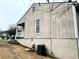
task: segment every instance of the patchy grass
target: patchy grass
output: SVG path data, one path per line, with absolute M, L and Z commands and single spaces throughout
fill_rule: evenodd
M 3 44 L 7 44 L 9 42 L 7 41 L 8 40 L 0 39 L 0 45 Z

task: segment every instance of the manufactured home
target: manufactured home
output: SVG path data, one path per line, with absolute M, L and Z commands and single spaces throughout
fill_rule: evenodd
M 47 49 L 47 53 L 58 58 L 59 59 L 78 59 L 78 30 L 79 26 L 78 28 L 79 23 L 78 25 L 79 17 L 79 7 L 78 3 L 74 2 L 55 2 L 51 3 L 34 3 L 21 18 L 17 23 L 16 36 L 16 40 L 21 44 L 28 47 L 32 48 L 33 44 L 34 45 L 36 46 L 35 49 L 36 50 L 37 50 L 37 46 L 39 45 L 45 45 Z

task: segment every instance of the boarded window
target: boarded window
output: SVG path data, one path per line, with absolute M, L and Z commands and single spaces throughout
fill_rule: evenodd
M 40 19 L 37 19 L 36 22 L 36 33 L 40 33 Z

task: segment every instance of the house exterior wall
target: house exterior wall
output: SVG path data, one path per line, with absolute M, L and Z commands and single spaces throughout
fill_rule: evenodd
M 75 33 L 74 29 L 74 25 L 72 13 L 72 9 L 71 5 L 67 6 L 65 5 L 67 4 L 64 4 L 60 7 L 55 10 L 56 11 L 51 11 L 51 15 L 50 14 L 49 10 L 47 13 L 47 10 L 49 8 L 50 8 L 48 4 L 47 5 L 45 4 L 46 5 L 41 4 L 41 6 L 37 6 L 39 5 L 37 3 L 35 6 L 35 10 L 36 11 L 32 12 L 32 8 L 29 10 L 26 16 L 25 25 L 25 38 L 51 38 L 49 37 L 54 38 L 75 38 L 75 34 L 73 33 Z M 36 27 L 35 29 L 35 20 L 36 18 L 40 18 L 40 34 L 36 34 L 35 31 Z M 44 11 L 45 9 L 46 11 Z M 50 15 L 51 17 L 50 19 Z M 64 11 L 65 10 L 67 11 Z
M 62 6 L 57 10 L 56 9 L 54 13 L 59 10 L 60 10 L 60 12 L 54 15 L 52 14 L 53 17 L 51 17 L 51 37 L 54 38 L 75 38 L 74 24 L 73 18 L 72 14 L 73 16 L 72 11 L 72 7 L 70 6 L 66 7 Z M 62 12 L 61 11 L 65 10 L 66 8 L 66 11 Z M 64 10 L 61 10 L 62 9 Z
M 26 22 L 25 25 L 26 26 L 25 29 L 27 30 L 25 31 L 26 33 L 25 33 L 25 38 L 50 38 L 50 21 L 49 21 L 49 13 L 47 13 L 47 15 L 45 16 L 45 13 L 43 13 L 42 11 L 39 12 L 40 9 L 38 7 L 40 7 L 41 9 L 44 9 L 44 6 L 43 7 L 42 6 L 39 6 L 36 3 L 35 8 L 36 10 L 33 13 L 31 8 L 26 17 L 28 19 L 25 21 Z M 40 34 L 37 34 L 35 33 L 35 20 L 36 20 L 36 18 L 40 18 Z M 47 17 L 47 20 L 46 17 Z M 29 27 L 30 24 L 30 27 Z M 27 33 L 29 33 L 27 34 Z M 29 16 L 30 16 L 30 17 Z M 48 17 L 47 16 L 48 16 Z
M 78 51 L 77 51 L 77 44 L 76 44 L 76 39 L 52 39 L 51 41 L 50 39 L 17 39 L 18 42 L 20 42 L 20 44 L 21 44 L 28 47 L 29 46 L 29 47 L 32 47 L 33 44 L 35 44 L 37 48 L 37 45 L 39 45 L 39 44 L 42 45 L 42 44 L 45 44 L 46 45 L 46 47 L 49 54 L 51 54 L 53 56 L 59 59 L 78 59 Z M 52 42 L 52 45 L 50 44 Z M 53 46 L 51 47 L 51 46 Z M 52 51 L 51 50 L 52 49 Z M 52 52 L 52 53 L 51 53 Z
M 49 54 L 51 54 L 55 56 L 60 59 L 78 59 L 77 43 L 76 41 L 75 30 L 74 23 L 72 5 L 66 4 L 66 3 L 64 4 L 59 3 L 55 3 L 54 2 L 53 7 L 51 3 L 49 4 L 39 4 L 41 5 L 37 4 L 33 4 L 29 10 L 24 16 L 26 18 L 23 18 L 25 22 L 25 26 L 24 39 L 17 39 L 17 41 L 26 46 L 31 47 L 32 47 L 33 44 L 37 45 L 36 46 L 40 44 L 43 45 L 41 44 L 45 44 L 47 48 Z M 36 34 L 35 31 L 35 21 L 38 17 L 40 20 L 40 33 Z M 60 5 L 61 4 L 61 6 L 57 8 L 56 8 L 56 7 L 56 6 Z M 33 7 L 35 7 L 35 11 L 33 11 Z M 51 11 L 55 8 L 57 9 L 53 10 L 55 11 Z M 52 9 L 51 8 L 52 6 Z

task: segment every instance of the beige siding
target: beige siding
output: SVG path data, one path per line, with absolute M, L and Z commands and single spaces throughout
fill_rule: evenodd
M 53 11 L 51 11 L 51 20 L 50 18 L 50 14 L 49 9 L 50 11 L 51 3 L 49 7 L 49 4 L 41 4 L 40 6 L 37 4 L 32 5 L 35 6 L 35 10 L 36 11 L 32 12 L 32 6 L 31 8 L 28 12 L 26 17 L 25 24 L 25 38 L 50 38 L 50 34 L 51 36 L 51 38 L 75 38 L 74 29 L 73 19 L 72 14 L 72 10 L 71 5 L 68 5 L 64 4 L 60 6 L 60 7 Z M 36 18 L 40 18 L 41 22 L 40 25 L 41 23 L 40 28 L 40 34 L 36 34 L 35 31 L 35 20 Z M 53 8 L 55 8 L 54 6 Z M 51 29 L 50 27 L 51 25 Z
M 36 9 L 37 11 L 32 12 L 32 8 L 28 13 L 30 12 L 31 14 L 32 15 L 28 14 L 29 15 L 25 18 L 27 18 L 25 22 L 26 29 L 25 27 L 26 31 L 25 36 L 25 38 L 50 38 L 50 27 L 49 14 L 41 11 L 39 12 L 38 13 L 38 8 Z M 36 27 L 35 23 L 35 19 L 38 18 L 40 18 L 40 34 L 36 34 L 35 31 L 35 25 Z M 35 7 L 37 7 L 36 5 Z M 42 6 L 41 8 L 43 8 Z M 30 17 L 29 18 L 29 16 L 30 16 Z M 28 34 L 27 35 L 27 33 L 28 33 Z
M 65 7 L 65 6 L 61 6 L 61 7 L 59 7 L 58 9 L 56 9 L 56 11 L 53 12 L 51 17 L 51 36 L 52 38 L 75 38 L 75 34 L 74 34 L 74 22 L 73 22 L 73 17 L 72 17 L 72 7 L 71 6 Z M 65 12 L 64 10 L 66 10 Z M 56 13 L 58 11 L 58 13 Z M 61 11 L 63 11 L 62 13 Z M 68 8 L 69 7 L 69 8 Z M 63 9 L 63 10 L 62 10 Z M 59 10 L 59 11 L 58 10 Z

